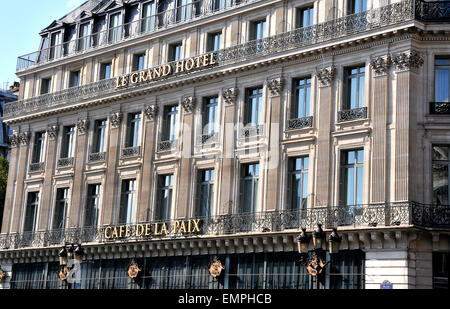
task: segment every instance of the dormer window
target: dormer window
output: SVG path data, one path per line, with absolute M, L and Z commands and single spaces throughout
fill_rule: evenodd
M 85 23 L 81 25 L 80 24 L 79 37 L 79 42 L 78 49 L 79 51 L 83 51 L 89 49 L 90 47 L 90 37 L 91 27 L 90 23 Z
M 121 39 L 122 35 L 122 15 L 121 13 L 117 13 L 110 16 L 109 31 L 109 41 L 110 43 L 119 41 Z
M 142 32 L 146 32 L 151 31 L 155 29 L 156 15 L 156 6 L 154 1 L 153 1 L 143 4 L 142 12 L 142 26 L 141 30 Z
M 176 20 L 177 22 L 184 21 L 190 19 L 191 19 L 193 11 L 193 0 L 178 0 L 177 3 L 177 13 Z
M 62 36 L 61 32 L 59 32 L 51 34 L 50 47 L 50 52 L 49 59 L 51 60 L 60 58 L 62 54 Z

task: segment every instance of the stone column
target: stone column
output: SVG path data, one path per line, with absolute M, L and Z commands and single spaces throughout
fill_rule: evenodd
M 177 214 L 177 218 L 187 218 L 189 215 L 189 207 L 192 193 L 192 182 L 195 181 L 192 176 L 192 156 L 194 141 L 193 133 L 194 135 L 194 112 L 196 104 L 196 98 L 192 96 L 184 98 L 182 102 L 184 113 L 182 128 L 182 142 L 180 163 L 180 171 L 178 193 Z
M 57 151 L 57 139 L 59 128 L 60 127 L 56 124 L 50 125 L 47 129 L 47 153 L 45 157 L 45 166 L 44 181 L 41 196 L 39 221 L 37 225 L 39 230 L 47 230 L 49 226 L 49 218 L 52 208 L 51 201 L 51 197 L 53 190 L 52 181 L 53 183 L 53 175 L 55 168 L 55 163 Z
M 104 197 L 102 223 L 104 225 L 114 224 L 114 209 L 116 205 L 118 196 L 120 196 L 119 190 L 117 182 L 118 177 L 117 168 L 117 164 L 119 156 L 120 146 L 120 129 L 123 116 L 121 112 L 113 112 L 110 116 L 110 137 L 109 141 L 106 176 L 106 184 L 103 190 Z
M 394 194 L 395 201 L 405 201 L 410 199 L 410 189 L 413 185 L 414 181 L 410 175 L 411 169 L 416 167 L 411 165 L 413 152 L 411 145 L 416 141 L 414 130 L 412 130 L 416 120 L 415 109 L 415 99 L 410 97 L 412 82 L 419 68 L 423 65 L 424 61 L 421 55 L 413 50 L 408 50 L 393 57 L 393 62 L 396 68 L 397 77 L 396 90 L 395 115 L 394 122 L 395 126 L 394 141 L 395 164 L 394 175 L 395 183 Z
M 371 203 L 382 203 L 388 201 L 386 188 L 387 182 L 387 163 L 388 155 L 387 134 L 389 83 L 389 72 L 391 64 L 391 60 L 390 56 L 383 56 L 372 59 L 371 64 L 374 73 L 373 86 L 373 96 L 374 100 L 372 105 L 373 107 L 373 132 L 372 136 L 373 140 L 372 160 L 372 178 L 370 182 L 372 186 L 371 193 L 372 195 L 370 199 Z
M 26 177 L 26 173 L 28 169 L 28 162 L 29 144 L 31 133 L 29 132 L 23 132 L 18 135 L 20 146 L 19 155 L 19 159 L 17 171 L 16 186 L 16 191 L 14 196 L 15 200 L 13 203 L 13 211 L 11 219 L 11 223 L 10 232 L 19 232 L 20 227 L 21 211 L 23 208 L 25 202 L 26 204 L 26 196 L 24 201 L 24 181 Z
M 218 215 L 229 214 L 232 212 L 232 207 L 236 202 L 233 198 L 233 191 L 232 187 L 234 183 L 234 169 L 235 159 L 234 155 L 235 145 L 235 124 L 236 104 L 238 93 L 238 88 L 234 87 L 223 89 L 222 95 L 224 107 L 224 112 L 223 149 L 221 161 L 222 171 L 221 170 L 220 191 L 220 195 L 218 208 L 219 210 Z
M 331 127 L 333 120 L 333 108 L 334 104 L 333 89 L 333 83 L 335 76 L 335 66 L 324 68 L 316 71 L 316 75 L 319 87 L 318 96 L 319 97 L 316 123 L 318 123 L 317 165 L 316 192 L 314 206 L 318 206 L 333 205 L 331 191 L 331 166 L 330 161 L 332 158 L 332 152 Z
M 86 156 L 88 144 L 88 136 L 89 120 L 87 119 L 87 115 L 83 115 L 83 117 L 77 121 L 77 135 L 78 133 L 74 162 L 74 172 L 72 192 L 72 199 L 69 208 L 69 218 L 68 227 L 78 227 L 83 223 L 79 221 L 84 219 L 84 217 L 81 212 L 85 205 L 82 205 L 83 197 L 82 195 L 85 187 L 84 183 L 85 177 L 84 175 L 86 163 Z
M 137 219 L 138 222 L 145 222 L 150 219 L 150 215 L 149 211 L 152 187 L 153 183 L 152 174 L 153 176 L 153 164 L 156 142 L 155 136 L 157 113 L 158 115 L 158 107 L 155 100 L 144 108 L 145 121 L 145 136 L 141 151 L 143 159 L 141 178 L 141 195 Z
M 5 199 L 4 209 L 1 233 L 9 233 L 10 226 L 12 215 L 14 203 L 14 189 L 16 185 L 17 169 L 20 159 L 20 149 L 19 147 L 20 143 L 18 134 L 14 133 L 10 138 L 11 150 L 10 156 L 11 158 L 9 168 L 7 184 Z
M 279 77 L 271 79 L 267 80 L 267 85 L 269 92 L 269 97 L 270 95 L 267 121 L 269 142 L 267 172 L 266 208 L 267 211 L 280 210 L 281 206 L 280 201 L 280 194 L 281 190 L 280 185 L 280 171 L 281 173 L 280 165 L 281 159 L 280 155 L 281 151 L 281 139 L 282 131 L 281 127 L 282 117 L 282 94 L 284 83 L 283 78 Z

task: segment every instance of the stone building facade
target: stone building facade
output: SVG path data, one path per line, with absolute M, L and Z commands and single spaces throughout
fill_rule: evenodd
M 42 31 L 40 51 L 19 58 L 17 74 L 21 81 L 19 101 L 6 104 L 3 118 L 13 129 L 10 172 L 0 242 L 0 266 L 6 275 L 0 286 L 4 288 L 377 288 L 382 284 L 396 288 L 448 288 L 450 127 L 449 98 L 450 48 L 449 2 L 353 0 L 284 0 L 123 1 L 91 0 Z M 334 227 L 342 238 L 338 255 L 322 250 L 328 263 L 322 279 L 311 275 L 299 260 L 297 236 L 303 227 L 309 235 L 320 223 L 328 236 Z M 60 247 L 71 244 L 80 245 L 84 254 L 73 281 L 58 280 Z M 224 268 L 220 277 L 213 277 L 207 270 L 217 260 Z M 133 278 L 123 270 L 137 264 L 141 277 Z

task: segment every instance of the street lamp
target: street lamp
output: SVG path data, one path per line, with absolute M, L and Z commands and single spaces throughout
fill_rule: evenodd
M 74 266 L 73 259 L 79 263 L 81 262 L 84 255 L 84 251 L 80 244 L 67 244 L 62 247 L 58 253 L 60 267 L 58 271 L 58 275 L 61 281 L 67 281 L 71 268 L 72 270 Z
M 329 247 L 329 253 L 331 254 L 335 254 L 339 253 L 339 249 L 341 241 L 342 241 L 342 237 L 338 235 L 337 230 L 336 228 L 333 228 L 333 230 L 328 239 Z
M 325 240 L 326 235 L 322 228 L 322 224 L 318 224 L 317 227 L 317 228 L 313 233 L 313 237 L 312 235 L 313 241 L 314 249 L 322 249 L 322 245 L 324 238 Z

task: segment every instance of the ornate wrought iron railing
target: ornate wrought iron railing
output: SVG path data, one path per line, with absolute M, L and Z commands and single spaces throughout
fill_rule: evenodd
M 347 110 L 343 110 L 338 112 L 338 121 L 339 123 L 349 121 L 362 119 L 366 119 L 367 117 L 367 107 L 360 107 L 362 108 L 358 108 Z
M 450 115 L 450 102 L 430 102 L 430 114 L 435 115 Z
M 73 166 L 74 160 L 73 156 L 72 158 L 60 158 L 58 161 L 58 167 L 60 168 L 69 167 Z
M 260 136 L 264 134 L 265 125 L 255 125 L 253 126 L 249 125 L 242 128 L 241 128 L 239 136 L 241 138 L 247 138 Z
M 218 141 L 219 136 L 217 132 L 211 132 L 213 133 L 202 134 L 197 137 L 197 144 L 200 145 L 204 145 L 213 143 Z
M 102 152 L 98 153 L 92 153 L 89 155 L 88 162 L 92 163 L 96 162 L 105 161 L 106 157 L 106 153 L 105 152 Z
M 137 156 L 139 156 L 141 152 L 141 147 L 139 146 L 135 147 L 130 147 L 122 149 L 121 157 L 124 158 L 132 157 Z
M 160 237 L 193 237 L 215 235 L 232 235 L 253 233 L 288 232 L 295 232 L 302 228 L 312 230 L 316 228 L 317 224 L 322 224 L 324 228 L 330 229 L 336 227 L 366 230 L 371 228 L 390 227 L 394 228 L 401 227 L 409 227 L 413 226 L 423 228 L 450 229 L 450 206 L 425 205 L 413 202 L 398 203 L 314 208 L 296 211 L 271 211 L 256 213 L 233 214 L 199 218 L 198 230 L 192 235 L 165 234 Z M 101 227 L 75 228 L 60 230 L 55 230 L 27 233 L 4 234 L 0 236 L 0 250 L 27 248 L 37 248 L 62 245 L 66 243 L 106 243 L 112 241 L 105 236 L 106 226 Z M 169 226 L 175 225 L 175 220 L 170 221 L 150 222 L 151 225 L 165 223 Z M 125 239 L 115 241 L 126 241 L 143 240 L 142 236 L 133 236 Z M 130 235 L 136 235 L 133 231 L 138 225 L 130 225 Z M 151 239 L 158 237 L 153 235 Z M 144 225 L 149 223 L 138 223 Z
M 290 119 L 288 123 L 288 127 L 287 130 L 294 130 L 306 128 L 311 128 L 313 125 L 313 118 L 311 115 L 310 117 L 306 117 L 294 119 Z
M 31 173 L 40 172 L 44 170 L 44 163 L 42 162 L 38 162 L 40 163 L 31 163 L 29 166 L 29 172 Z
M 169 140 L 167 141 L 161 141 L 158 146 L 158 151 L 162 152 L 167 151 L 175 150 L 178 145 L 178 140 Z

